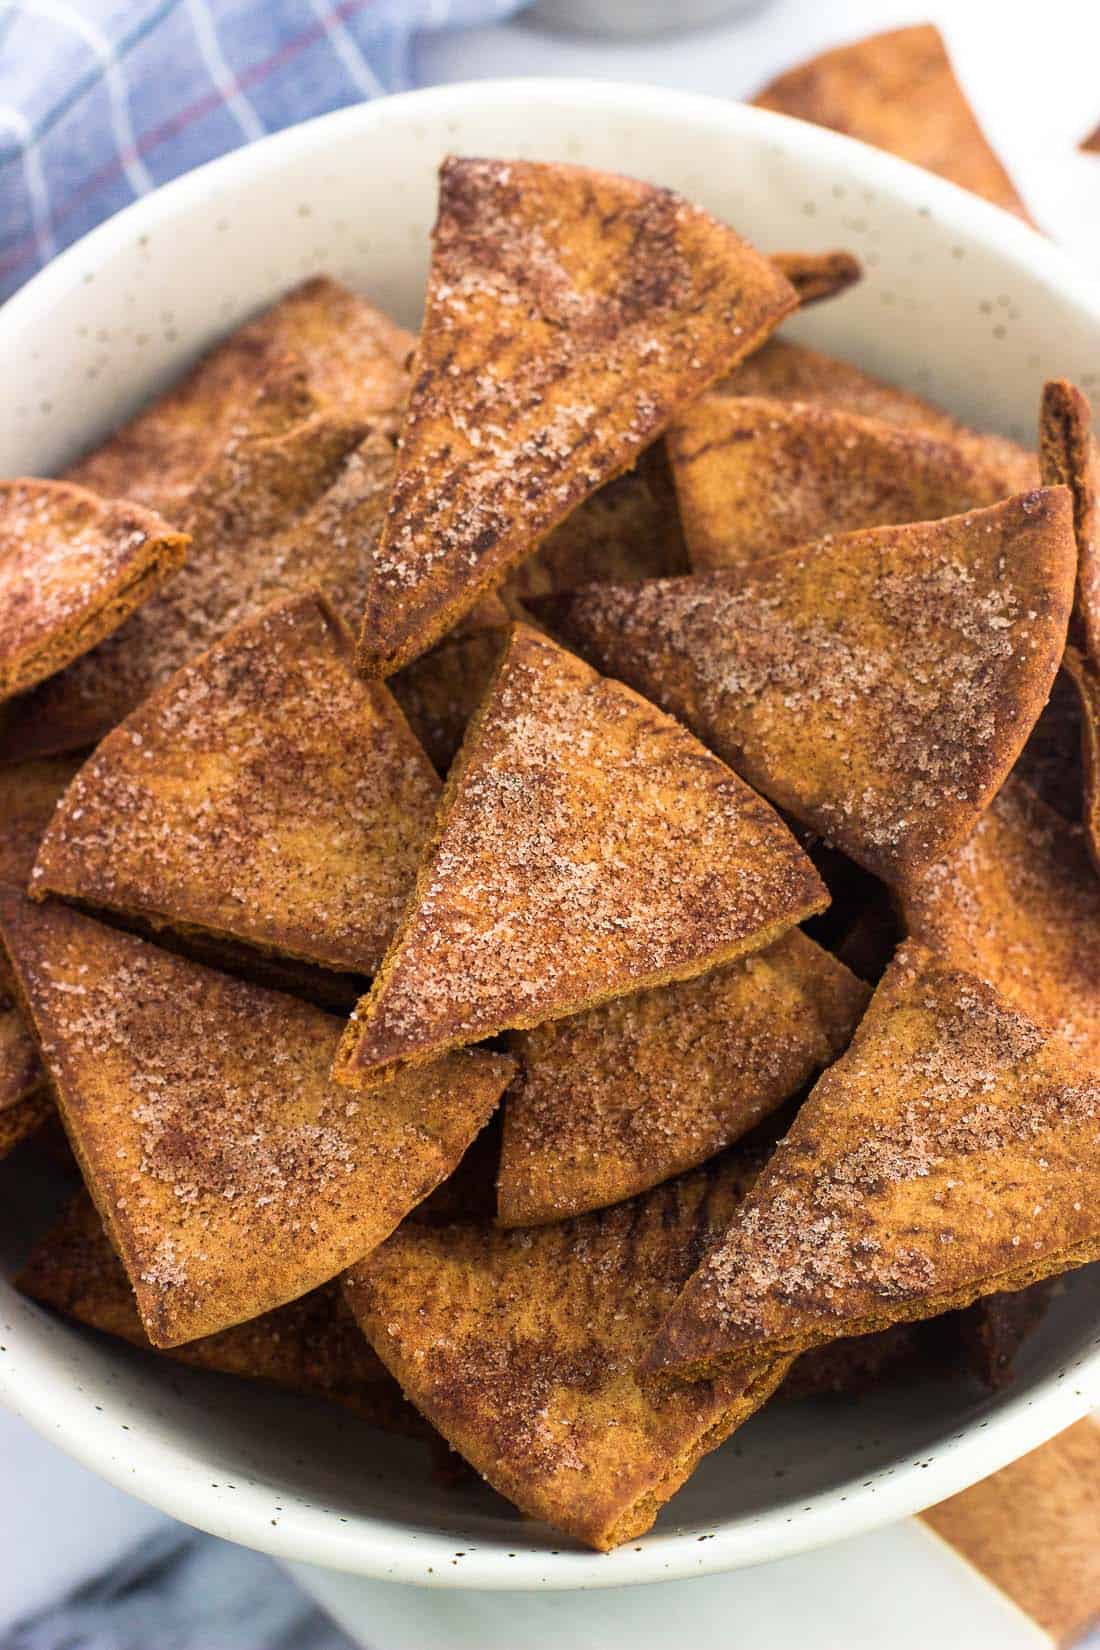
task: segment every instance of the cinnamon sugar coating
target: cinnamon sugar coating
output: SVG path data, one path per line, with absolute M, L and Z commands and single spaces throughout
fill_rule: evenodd
M 952 440 L 807 402 L 786 403 L 763 397 L 737 397 L 711 392 L 686 409 L 669 431 L 668 444 L 691 565 L 698 571 L 747 566 L 770 555 L 834 533 L 943 518 L 995 503 L 1014 492 L 1020 467 Z
M 96 741 L 180 668 L 280 596 L 319 588 L 345 618 L 359 615 L 369 562 L 392 474 L 393 448 L 389 437 L 362 422 L 326 411 L 301 363 L 289 357 L 275 367 L 176 516 L 192 537 L 188 558 L 180 572 L 112 636 L 66 670 L 13 703 L 7 726 L 0 725 L 0 753 L 8 758 L 81 747 Z
M 522 1067 L 506 1096 L 498 1191 L 498 1219 L 505 1226 L 541 1224 L 621 1201 L 699 1164 L 738 1139 L 836 1057 L 847 1043 L 871 993 L 847 969 L 796 929 L 765 949 L 690 980 L 621 998 L 573 1017 L 511 1035 L 509 1045 Z
M 1030 222 L 1030 216 L 1003 166 L 989 144 L 956 77 L 939 30 L 929 23 L 878 34 L 829 50 L 778 76 L 752 100 L 756 107 L 774 110 L 847 134 L 936 173 Z
M 329 276 L 315 276 L 294 287 L 266 311 L 215 345 L 184 377 L 68 470 L 66 477 L 106 496 L 131 498 L 166 513 L 174 523 L 203 471 L 218 458 L 265 382 L 288 355 L 297 358 L 307 375 L 320 412 L 336 421 L 365 422 L 385 433 L 394 433 L 407 385 L 405 366 L 416 340 L 363 298 Z
M 600 586 L 535 602 L 537 615 L 599 668 L 626 681 L 680 718 L 759 790 L 888 883 L 937 860 L 965 836 L 1007 775 L 1043 707 L 1063 652 L 1077 563 L 1069 493 L 1060 487 L 1020 495 L 988 509 L 925 524 L 879 528 L 832 537 L 755 563 L 750 567 L 628 587 Z
M 821 882 L 779 817 L 676 722 L 527 626 L 516 625 L 491 687 L 451 771 L 411 901 L 374 985 L 352 1016 L 336 1072 L 350 1087 L 377 1082 L 398 1068 L 511 1028 L 527 1028 L 648 986 L 687 978 L 764 945 L 828 902 Z
M 606 1550 L 643 1533 L 704 1453 L 717 1446 L 767 1398 L 787 1368 L 787 1360 L 764 1361 L 745 1374 L 671 1387 L 638 1373 L 638 1355 L 706 1246 L 726 1225 L 745 1184 L 746 1166 L 733 1156 L 621 1206 L 535 1231 L 507 1232 L 470 1222 L 437 1229 L 407 1224 L 344 1280 L 347 1299 L 372 1344 L 418 1408 L 490 1483 L 524 1511 L 597 1549 Z
M 964 843 L 955 852 L 898 888 L 906 930 L 960 967 L 986 978 L 1026 1015 L 1056 1030 L 1086 1069 L 1100 1073 L 1100 882 L 1091 863 L 1082 831 L 1060 818 L 1015 777 L 1004 786 Z
M 328 1077 L 343 1022 L 307 1004 L 194 964 L 54 903 L 38 906 L 8 889 L 0 897 L 3 937 L 73 1145 L 103 1220 L 131 1280 L 145 1331 L 155 1346 L 171 1346 L 238 1324 L 315 1289 L 380 1242 L 453 1168 L 496 1104 L 515 1066 L 502 1057 L 471 1052 L 411 1073 L 378 1098 L 354 1101 Z
M 0 482 L 0 699 L 10 699 L 66 666 L 113 632 L 178 570 L 188 549 L 188 535 L 174 531 L 161 517 L 131 501 L 108 500 L 68 483 L 25 478 Z
M 900 949 L 847 1053 L 820 1079 L 720 1242 L 702 1264 L 660 1330 L 649 1356 L 649 1367 L 699 1375 L 911 1320 L 929 1317 L 997 1291 L 1019 1288 L 1100 1256 L 1096 1144 L 1100 1122 L 1100 1077 L 1083 1074 L 1056 1033 L 1037 1026 L 983 981 L 909 941 Z
M 174 1361 L 235 1376 L 265 1381 L 286 1389 L 344 1405 L 366 1421 L 392 1431 L 418 1433 L 428 1430 L 361 1334 L 335 1283 L 329 1283 L 296 1300 L 247 1322 L 171 1349 L 168 1354 Z M 147 1351 L 155 1351 L 144 1330 L 130 1283 L 89 1195 L 81 1190 L 47 1234 L 34 1247 L 15 1283 L 22 1294 L 79 1322 Z
M 729 229 L 668 190 L 580 167 L 451 157 L 443 164 L 425 316 L 416 353 L 393 490 L 373 563 L 360 642 L 360 664 L 369 674 L 389 674 L 428 648 L 595 489 L 630 466 L 684 404 L 753 349 L 798 301 L 788 282 Z
M 196 928 L 332 969 L 370 975 L 379 963 L 414 880 L 420 849 L 434 817 L 439 779 L 386 688 L 355 675 L 351 635 L 322 597 L 287 597 L 239 627 L 155 692 L 97 747 L 66 793 L 39 850 L 31 881 L 35 898 L 51 893 L 187 930 Z

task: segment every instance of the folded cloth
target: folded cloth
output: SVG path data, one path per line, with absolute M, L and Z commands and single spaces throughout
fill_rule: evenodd
M 525 0 L 4 0 L 0 5 L 0 300 L 13 292 L 39 267 L 98 223 L 149 190 L 233 148 L 318 114 L 412 85 L 412 40 L 418 30 L 452 28 L 497 20 L 518 10 Z

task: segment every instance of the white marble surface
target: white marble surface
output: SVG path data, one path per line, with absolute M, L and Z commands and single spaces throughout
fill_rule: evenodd
M 825 45 L 897 23 L 933 18 L 942 25 L 970 94 L 1041 225 L 1100 274 L 1100 158 L 1078 155 L 1074 146 L 1100 119 L 1100 6 L 1090 0 L 932 0 L 916 7 L 883 0 L 775 0 L 770 6 L 718 28 L 646 42 L 614 42 L 547 34 L 526 21 L 423 41 L 418 56 L 421 83 L 528 74 L 578 75 L 652 82 L 732 97 L 747 95 L 772 73 Z M 265 1559 L 199 1541 L 181 1558 L 176 1552 L 179 1528 L 90 1476 L 10 1416 L 0 1414 L 0 1647 L 15 1650 L 129 1650 L 336 1650 L 348 1642 L 337 1628 L 323 1621 Z M 883 1576 L 878 1605 L 868 1601 L 864 1643 L 904 1644 L 890 1618 L 900 1592 L 936 1614 L 971 1580 L 951 1556 L 913 1546 L 911 1538 L 876 1536 L 834 1552 L 713 1584 L 722 1616 L 742 1598 L 754 1600 L 753 1650 L 787 1650 L 790 1616 L 780 1606 L 797 1588 L 817 1588 L 802 1642 L 816 1650 L 853 1649 L 851 1599 L 860 1574 Z M 365 1593 L 331 1588 L 328 1601 L 372 1650 L 400 1650 L 408 1639 L 409 1602 L 377 1595 L 371 1607 Z M 82 1602 L 83 1616 L 56 1615 L 16 1638 L 11 1623 L 40 1611 L 144 1539 L 152 1542 L 120 1587 L 101 1587 Z M 447 1623 L 454 1626 L 453 1647 L 470 1643 L 470 1605 L 438 1609 L 417 1650 L 452 1650 Z M 943 1637 L 937 1641 L 967 1650 L 1005 1650 L 1019 1640 Z M 513 1643 L 533 1650 L 522 1629 L 532 1607 L 519 1602 Z M 135 1585 L 143 1564 L 152 1565 L 148 1586 Z M 629 1639 L 634 1650 L 645 1650 L 640 1628 Z M 614 1650 L 603 1632 L 590 1642 Z M 749 1639 L 721 1638 L 726 1650 Z M 688 1608 L 705 1609 L 702 1592 Z M 777 1606 L 769 1627 L 768 1598 Z M 644 1606 L 629 1619 L 645 1621 Z

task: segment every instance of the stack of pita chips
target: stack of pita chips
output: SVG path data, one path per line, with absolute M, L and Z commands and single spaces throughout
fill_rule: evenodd
M 1084 401 L 1060 380 L 1044 396 L 1039 459 L 847 364 L 768 335 L 796 305 L 839 293 L 859 272 L 845 254 L 764 256 L 670 191 L 570 166 L 454 159 L 444 164 L 424 322 L 417 341 L 334 281 L 310 281 L 218 346 L 182 383 L 55 483 L 17 483 L 8 501 L 52 537 L 96 536 L 98 583 L 22 529 L 17 577 L 82 593 L 41 602 L 42 628 L 9 628 L 19 668 L 0 733 L 12 803 L 0 887 L 7 997 L 0 1019 L 0 1122 L 57 1105 L 87 1188 L 34 1249 L 19 1282 L 32 1299 L 147 1351 L 334 1401 L 374 1424 L 441 1437 L 524 1512 L 599 1550 L 641 1535 L 697 1463 L 773 1395 L 847 1394 L 933 1367 L 999 1384 L 1046 1302 L 1047 1280 L 1100 1254 L 1091 1145 L 1100 1122 L 1100 888 L 1090 856 L 1088 766 L 1075 771 L 1076 822 L 1057 815 L 1014 769 L 1057 680 L 1070 683 L 1095 763 L 1095 459 Z M 905 31 L 870 57 L 918 79 L 959 147 L 981 140 L 927 31 Z M 822 78 L 821 108 L 845 82 L 840 60 Z

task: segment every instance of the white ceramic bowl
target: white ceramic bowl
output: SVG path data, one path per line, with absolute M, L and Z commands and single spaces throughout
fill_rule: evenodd
M 410 326 L 418 322 L 439 158 L 448 150 L 587 162 L 673 185 L 731 222 L 766 250 L 850 246 L 867 264 L 868 280 L 850 296 L 810 311 L 791 330 L 942 401 L 965 418 L 1031 440 L 1042 378 L 1067 373 L 1087 386 L 1100 359 L 1100 294 L 1035 232 L 952 186 L 844 138 L 746 107 L 640 87 L 530 80 L 430 90 L 335 114 L 242 150 L 151 195 L 68 251 L 0 311 L 5 393 L 0 410 L 0 474 L 50 472 L 164 385 L 204 346 L 306 274 L 327 270 L 359 286 Z M 113 1482 L 203 1528 L 261 1549 L 361 1574 L 436 1585 L 494 1588 L 615 1586 L 734 1568 L 839 1538 L 918 1509 L 986 1475 L 1067 1425 L 1100 1399 L 1100 1270 L 1075 1274 L 1023 1358 L 1014 1388 L 993 1398 L 965 1382 L 927 1382 L 861 1400 L 771 1407 L 705 1463 L 643 1541 L 605 1557 L 571 1549 L 479 1487 L 457 1493 L 434 1486 L 420 1447 L 377 1435 L 335 1411 L 180 1368 L 59 1322 L 0 1284 L 0 1397 L 50 1438 Z M 0 1257 L 10 1269 L 43 1202 L 26 1152 L 0 1169 Z

